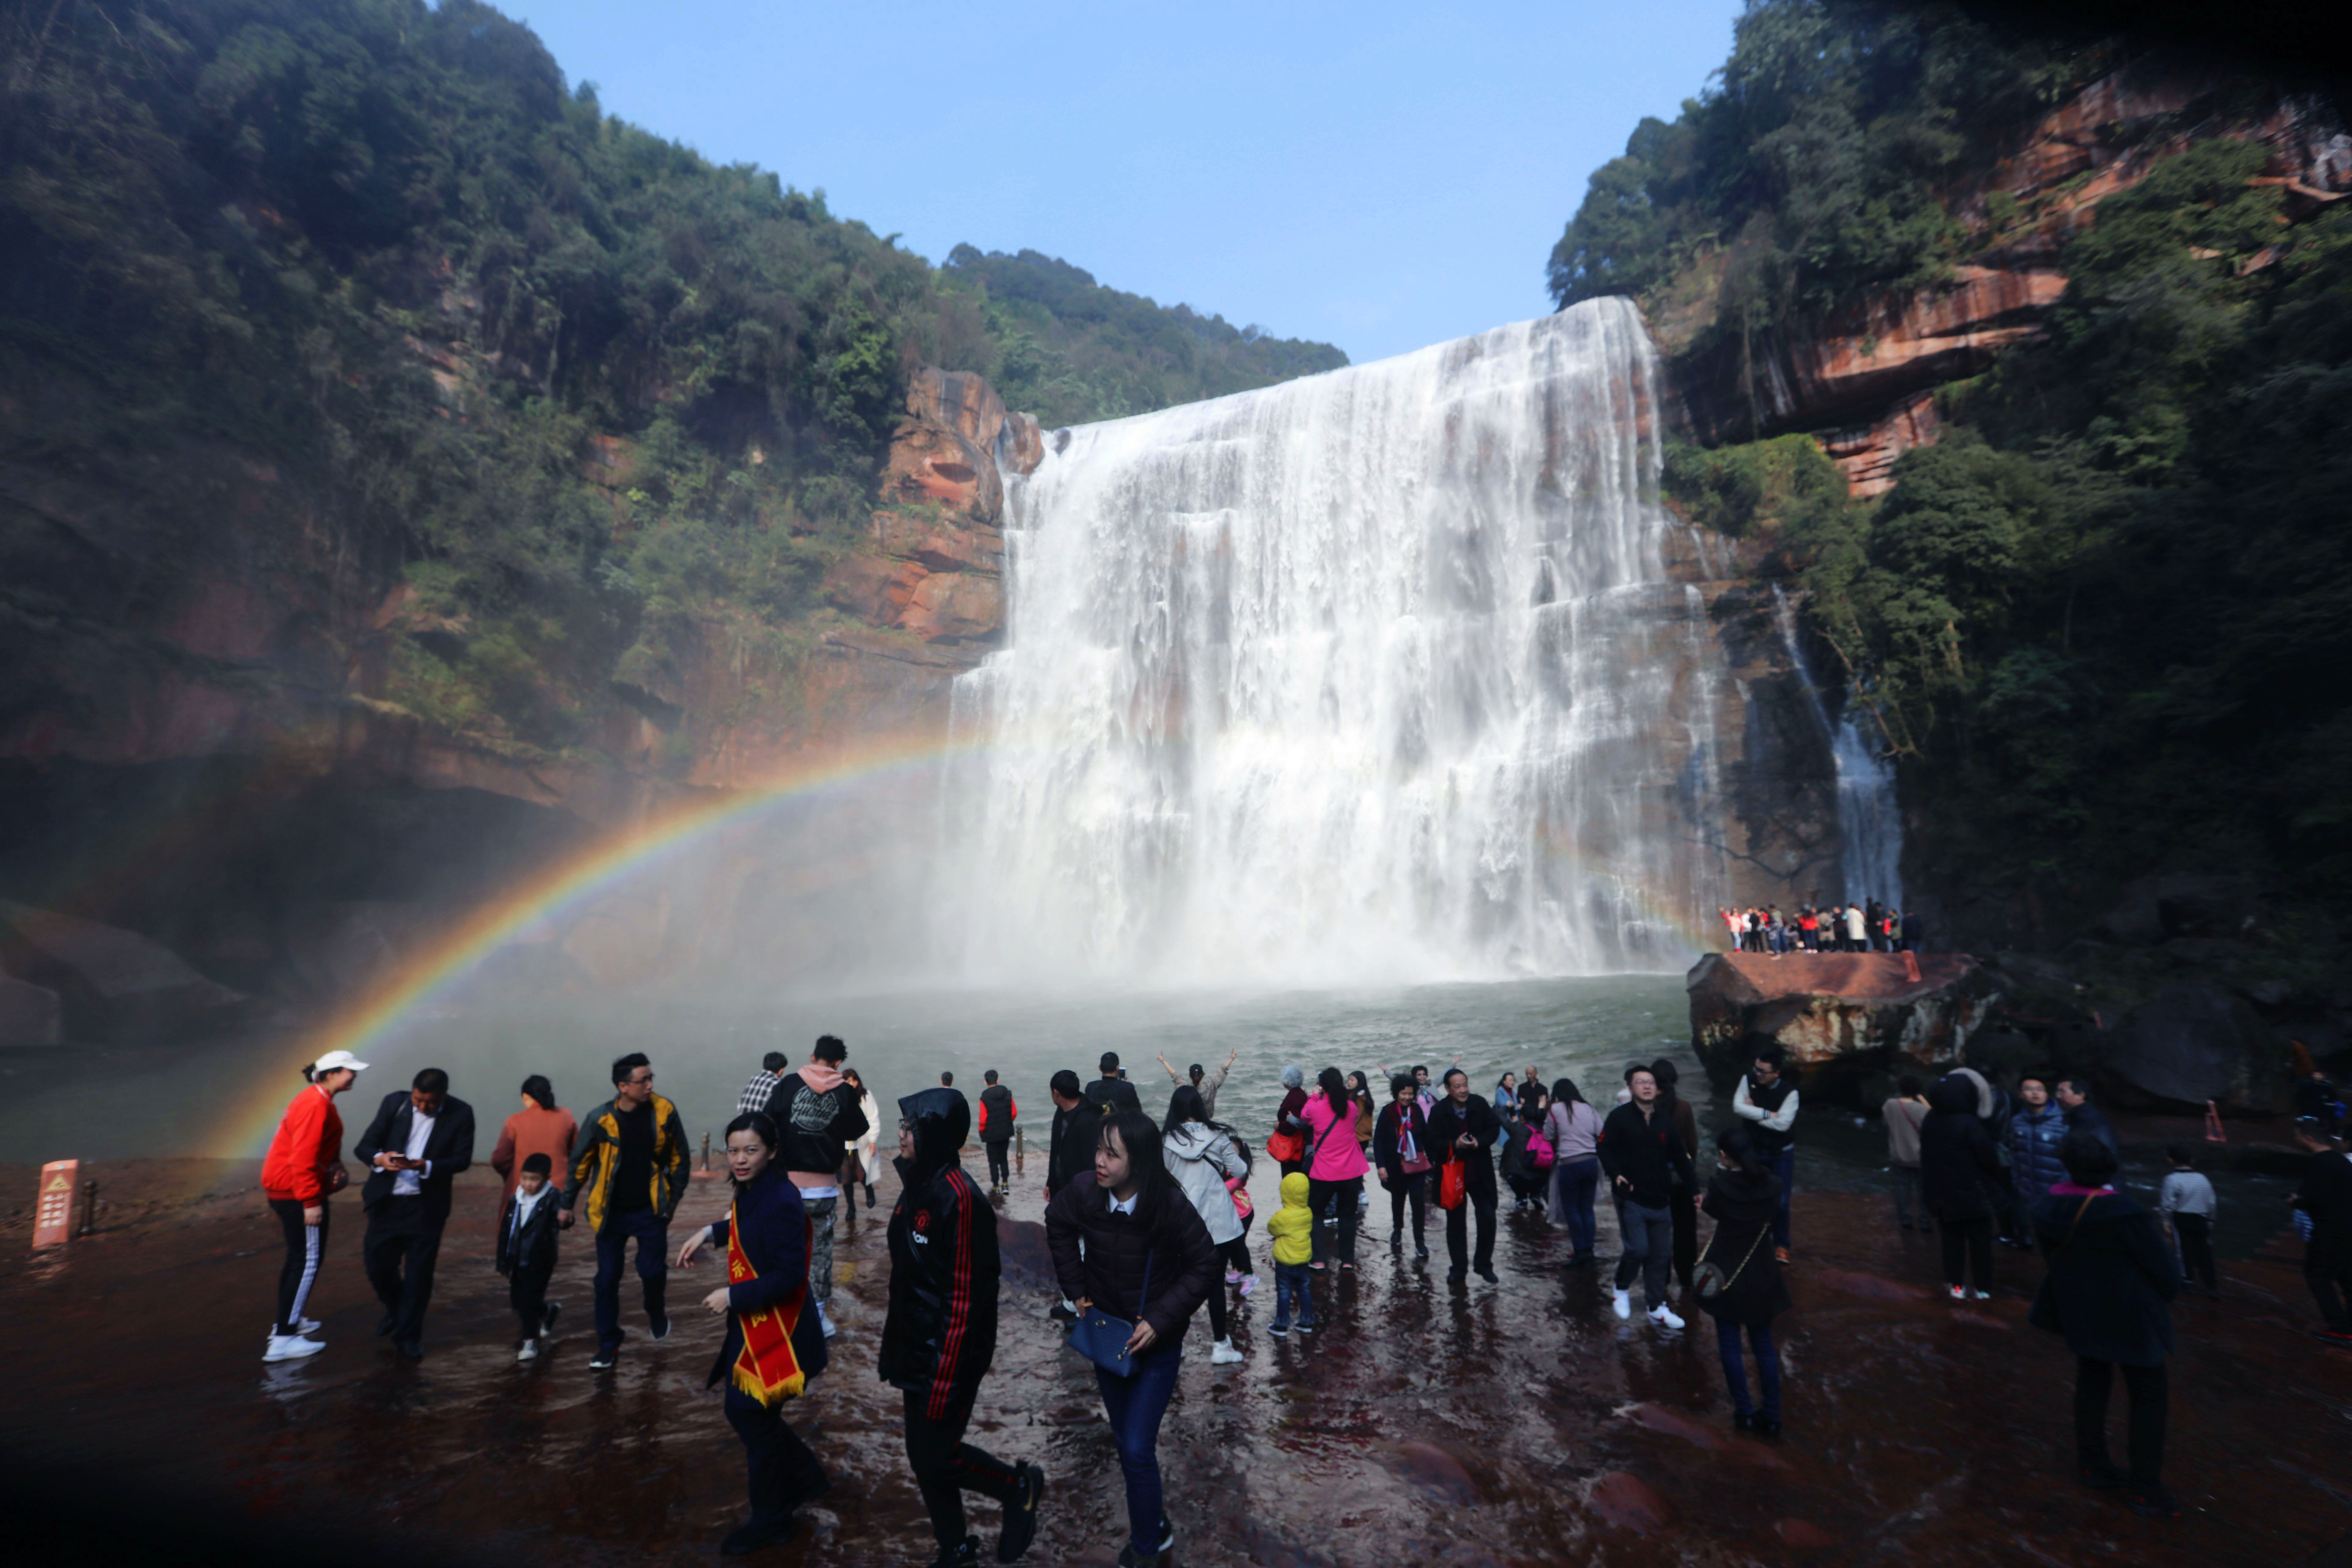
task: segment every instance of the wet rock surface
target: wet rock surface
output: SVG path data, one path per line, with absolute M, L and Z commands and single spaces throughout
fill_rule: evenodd
M 1923 1068 L 1961 1062 L 1970 1036 L 1985 1022 L 2000 995 L 1991 978 L 1974 958 L 1965 954 L 1718 952 L 1705 955 L 1687 975 L 1694 1048 L 1711 1071 L 1727 1079 L 1744 1068 L 1746 1055 L 1766 1038 L 1780 1045 L 1811 1087 L 1822 1077 L 1849 1076 L 1898 1056 Z
M 1561 1235 L 1507 1213 L 1496 1250 L 1501 1286 L 1448 1289 L 1442 1239 L 1426 1266 L 1391 1258 L 1384 1205 L 1375 1203 L 1360 1270 L 1318 1281 L 1319 1331 L 1281 1342 L 1265 1336 L 1263 1292 L 1238 1319 L 1245 1365 L 1212 1370 L 1201 1321 L 1160 1446 L 1182 1563 L 1734 1563 L 1783 1561 L 2200 1564 L 2336 1562 L 2352 1531 L 2342 1478 L 2352 1473 L 2352 1352 L 2320 1343 L 2289 1250 L 2225 1265 L 2225 1300 L 2179 1303 L 2168 1478 L 2189 1510 L 2179 1521 L 2143 1521 L 2071 1480 L 2069 1359 L 2024 1319 L 2039 1261 L 2003 1251 L 1994 1299 L 1959 1312 L 1940 1298 L 1933 1238 L 1899 1237 L 1879 1200 L 1800 1194 L 1793 1312 L 1783 1319 L 1787 1436 L 1769 1445 L 1733 1432 L 1706 1320 L 1679 1336 L 1619 1323 L 1608 1313 L 1606 1268 L 1564 1270 Z M 742 1510 L 740 1451 L 704 1381 L 719 1327 L 694 1305 L 718 1276 L 707 1266 L 672 1279 L 677 1331 L 653 1346 L 625 1286 L 631 1335 L 614 1374 L 588 1373 L 591 1249 L 572 1232 L 555 1281 L 566 1331 L 537 1364 L 516 1365 L 503 1281 L 488 1267 L 494 1184 L 462 1179 L 420 1363 L 404 1363 L 369 1333 L 378 1311 L 359 1271 L 360 1209 L 339 1200 L 317 1309 L 330 1348 L 310 1362 L 266 1368 L 258 1359 L 279 1244 L 245 1165 L 190 1161 L 100 1164 L 106 1229 L 65 1252 L 27 1258 L 23 1216 L 0 1222 L 0 1345 L 16 1373 L 0 1442 L 101 1474 L 128 1498 L 222 1498 L 276 1528 L 316 1524 L 441 1562 L 704 1563 Z M 872 1375 L 887 1269 L 880 1221 L 863 1213 L 841 1236 L 834 1364 L 791 1414 L 835 1476 L 794 1541 L 761 1557 L 778 1565 L 927 1563 L 931 1545 L 901 1452 L 898 1395 Z M 1062 1346 L 1045 1285 L 1007 1284 L 996 1371 L 983 1389 L 972 1439 L 1008 1458 L 1042 1462 L 1051 1485 L 1033 1563 L 1110 1564 L 1120 1540 L 1120 1489 L 1090 1371 Z M 1029 1161 L 1008 1211 L 1008 1258 L 1034 1280 L 1040 1167 Z M 696 1182 L 681 1223 L 717 1214 L 725 1185 Z M 992 1545 L 994 1509 L 974 1500 L 971 1522 Z

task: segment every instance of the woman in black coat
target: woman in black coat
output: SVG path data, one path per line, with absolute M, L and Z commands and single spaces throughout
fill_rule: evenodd
M 1200 1215 L 1165 1166 L 1160 1129 L 1139 1111 L 1118 1110 L 1105 1116 L 1092 1172 L 1079 1173 L 1056 1194 L 1045 1212 L 1049 1247 L 1064 1294 L 1076 1303 L 1082 1318 L 1091 1305 L 1136 1325 L 1128 1348 L 1136 1370 L 1123 1377 L 1097 1367 L 1097 1379 L 1124 1477 L 1130 1540 L 1118 1563 L 1152 1563 L 1173 1547 L 1173 1529 L 1165 1511 L 1156 1447 L 1159 1427 L 1175 1387 L 1189 1320 L 1218 1286 L 1217 1254 Z
M 1717 1225 L 1703 1263 L 1712 1263 L 1727 1281 L 1713 1297 L 1696 1297 L 1701 1308 L 1717 1320 L 1719 1352 L 1735 1412 L 1735 1426 L 1773 1438 L 1781 1432 L 1780 1365 L 1771 1331 L 1772 1321 L 1792 1304 L 1783 1270 L 1774 1263 L 1766 1241 L 1778 1212 L 1780 1180 L 1756 1153 L 1746 1128 L 1734 1125 L 1717 1136 L 1717 1164 L 1700 1207 Z M 1757 1359 L 1760 1403 L 1751 1405 L 1742 1362 L 1741 1330 Z
M 2143 1516 L 2173 1517 L 2181 1510 L 2159 1480 L 2168 1407 L 2166 1360 L 2174 1345 L 2169 1305 L 2182 1286 L 2179 1267 L 2153 1215 L 2136 1199 L 2107 1185 L 2119 1167 L 2114 1152 L 2094 1131 L 2081 1129 L 2068 1133 L 2059 1150 L 2069 1178 L 2033 1204 L 2030 1215 L 2049 1267 L 2029 1319 L 2038 1327 L 2063 1334 L 2078 1361 L 2074 1415 L 2082 1481 L 2103 1489 L 2128 1483 L 2128 1506 Z M 2116 1469 L 2105 1441 L 2105 1417 L 2117 1366 L 2129 1396 L 2128 1475 Z
M 1391 1250 L 1401 1254 L 1404 1237 L 1403 1221 L 1409 1202 L 1416 1258 L 1425 1260 L 1430 1256 L 1423 1237 L 1427 1185 L 1433 1161 L 1428 1152 L 1426 1121 L 1418 1103 L 1416 1083 L 1408 1073 L 1391 1076 L 1391 1104 L 1381 1110 L 1374 1124 L 1372 1153 L 1381 1182 L 1391 1196 L 1392 1217 Z
M 1991 1138 L 1976 1114 L 1978 1097 L 1975 1085 L 1966 1078 L 1948 1074 L 1932 1086 L 1927 1096 L 1930 1109 L 1920 1128 L 1920 1172 L 1924 1206 L 1937 1221 L 1948 1288 L 1953 1300 L 1965 1300 L 1968 1276 L 1973 1271 L 1976 1300 L 1990 1298 L 1992 1232 L 2005 1174 Z

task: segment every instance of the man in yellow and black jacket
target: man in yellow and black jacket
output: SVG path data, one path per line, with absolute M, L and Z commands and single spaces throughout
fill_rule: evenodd
M 630 1053 L 613 1062 L 614 1098 L 584 1117 L 559 1222 L 568 1227 L 583 1214 L 594 1235 L 597 1258 L 593 1294 L 598 1349 L 589 1366 L 601 1372 L 614 1367 L 624 1334 L 620 1326 L 619 1287 L 627 1243 L 634 1237 L 651 1337 L 656 1342 L 667 1339 L 671 1326 L 665 1308 L 667 1226 L 690 1178 L 690 1158 L 685 1131 L 675 1105 L 653 1091 L 653 1069 L 644 1053 Z

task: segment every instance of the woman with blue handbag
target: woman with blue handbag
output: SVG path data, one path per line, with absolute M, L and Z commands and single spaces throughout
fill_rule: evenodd
M 1217 1255 L 1201 1216 L 1166 1168 L 1160 1129 L 1139 1111 L 1119 1110 L 1105 1116 L 1092 1173 L 1081 1173 L 1057 1193 L 1046 1211 L 1048 1239 L 1061 1289 L 1078 1307 L 1070 1343 L 1094 1362 L 1125 1481 L 1130 1540 L 1118 1558 L 1120 1568 L 1157 1563 L 1175 1542 L 1165 1511 L 1156 1447 L 1159 1426 L 1175 1388 L 1188 1321 L 1218 1285 Z

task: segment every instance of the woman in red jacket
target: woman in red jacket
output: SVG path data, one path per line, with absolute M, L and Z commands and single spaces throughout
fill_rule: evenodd
M 296 1360 L 323 1349 L 323 1342 L 304 1337 L 320 1325 L 302 1316 L 320 1268 L 328 1230 L 327 1196 L 344 1184 L 341 1156 L 342 1124 L 332 1102 L 368 1066 L 345 1050 L 334 1050 L 302 1069 L 309 1085 L 289 1105 L 273 1137 L 262 1170 L 262 1185 L 270 1207 L 281 1223 L 288 1250 L 278 1287 L 277 1313 L 265 1352 L 265 1362 Z

